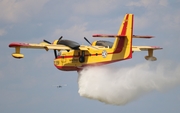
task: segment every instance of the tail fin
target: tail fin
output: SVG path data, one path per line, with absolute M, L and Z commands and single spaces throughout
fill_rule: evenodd
M 115 38 L 114 45 L 113 44 L 114 53 L 120 53 L 120 52 L 124 54 L 124 59 L 127 59 L 132 58 L 132 43 L 133 27 L 133 23 L 134 15 L 132 14 L 126 14 L 124 17 L 124 19 L 119 30 L 117 35 L 119 36 Z

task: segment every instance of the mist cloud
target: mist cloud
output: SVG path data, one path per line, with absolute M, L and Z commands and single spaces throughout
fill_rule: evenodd
M 118 67 L 115 68 L 107 66 L 95 67 L 88 67 L 83 70 L 79 75 L 78 81 L 79 87 L 79 94 L 84 97 L 101 101 L 102 102 L 109 104 L 118 105 L 124 105 L 142 96 L 143 95 L 148 93 L 152 91 L 165 91 L 169 89 L 179 85 L 180 83 L 180 66 L 176 66 L 168 62 L 160 63 L 157 65 L 153 65 L 152 63 L 148 62 L 146 63 L 140 64 L 130 67 L 126 67 L 118 69 Z M 177 68 L 171 68 L 173 67 L 171 66 L 175 67 Z

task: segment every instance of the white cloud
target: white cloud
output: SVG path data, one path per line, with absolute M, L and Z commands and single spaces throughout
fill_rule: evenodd
M 116 0 L 97 0 L 99 1 L 95 0 L 88 0 L 90 1 L 81 2 L 74 5 L 74 11 L 81 14 L 90 14 L 94 15 L 107 13 L 114 9 L 118 6 L 117 3 L 118 2 L 120 1 Z
M 79 35 L 77 34 L 82 35 L 82 32 L 84 34 L 86 30 L 87 23 L 86 23 L 79 25 L 75 25 L 67 29 L 56 29 L 53 34 L 55 36 L 53 37 L 58 37 L 62 35 L 63 34 L 68 36 L 73 37 L 76 35 L 76 36 Z
M 103 33 L 103 31 L 92 30 L 88 30 L 87 27 L 88 24 L 87 23 L 83 23 L 81 24 L 76 25 L 69 27 L 71 28 L 63 29 L 59 29 L 59 28 L 54 30 L 54 31 L 51 37 L 57 37 L 56 39 L 61 36 L 62 36 L 66 39 L 72 40 L 76 41 L 80 39 L 81 40 L 83 40 L 83 37 L 92 37 L 93 34 L 98 33 Z
M 159 3 L 161 6 L 167 6 L 168 5 L 168 1 L 166 0 L 160 0 Z
M 0 10 L 0 20 L 6 21 L 9 22 L 15 22 L 25 19 L 32 18 L 30 17 L 34 14 L 37 14 L 42 8 L 46 2 L 50 0 L 37 0 L 39 1 L 35 0 L 1 0 L 0 3 L 0 7 L 4 10 Z
M 135 15 L 134 23 L 134 25 L 135 23 L 134 28 L 139 29 L 143 29 L 147 27 L 147 26 L 151 24 L 151 20 L 150 22 L 147 16 L 140 16 L 142 17 L 137 16 L 137 18 Z
M 139 7 L 143 7 L 151 9 L 153 9 L 157 6 L 168 6 L 168 1 L 166 0 L 140 0 L 135 2 L 133 1 L 132 1 L 128 3 L 127 2 L 127 6 L 134 6 Z
M 157 26 L 154 28 L 157 28 L 159 30 L 174 30 L 180 29 L 180 16 L 178 14 L 180 13 L 180 9 L 175 8 L 168 3 L 171 1 L 165 0 L 139 0 L 137 1 L 132 1 L 127 3 L 126 5 L 134 9 L 136 9 L 140 7 L 145 9 L 143 13 L 142 12 L 140 17 L 139 14 L 137 17 L 135 14 L 135 22 L 136 26 L 141 29 L 145 28 L 149 26 Z
M 2 29 L 0 29 L 0 36 L 2 36 L 6 34 L 7 33 L 6 30 Z
M 163 24 L 164 23 L 161 28 L 164 29 L 171 30 L 169 29 L 173 30 L 177 30 L 176 31 L 180 29 L 180 15 L 176 15 L 180 13 L 180 9 L 179 11 L 176 11 L 176 13 L 166 14 L 162 20 Z

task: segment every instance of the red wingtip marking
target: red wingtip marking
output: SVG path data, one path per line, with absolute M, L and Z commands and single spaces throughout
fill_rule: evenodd
M 164 49 L 158 46 L 151 46 L 152 48 L 159 49 Z
M 9 47 L 13 47 L 22 46 L 28 46 L 30 44 L 26 43 L 21 43 L 17 42 L 13 42 L 9 44 Z

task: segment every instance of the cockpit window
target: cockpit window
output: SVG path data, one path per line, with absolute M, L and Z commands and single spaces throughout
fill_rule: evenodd
M 65 50 L 58 50 L 58 56 L 61 56 L 63 52 L 63 51 L 67 51 Z
M 61 44 L 69 47 L 73 49 L 79 49 L 79 45 L 80 46 L 77 42 L 69 40 L 61 40 L 57 43 L 60 44 Z

